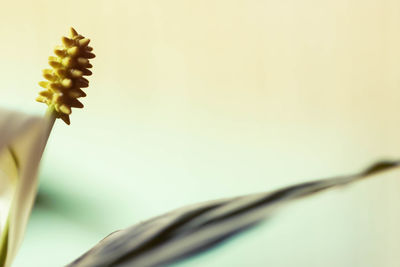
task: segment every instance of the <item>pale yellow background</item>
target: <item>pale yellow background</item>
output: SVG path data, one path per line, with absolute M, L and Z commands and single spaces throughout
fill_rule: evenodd
M 38 114 L 43 113 L 46 107 L 33 101 L 39 89 L 37 82 L 54 45 L 58 44 L 70 25 L 91 39 L 97 58 L 93 60 L 94 71 L 83 110 L 73 110 L 71 127 L 57 123 L 47 148 L 41 170 L 41 182 L 44 187 L 53 189 L 54 209 L 34 211 L 24 243 L 14 266 L 62 266 L 78 256 L 110 232 L 189 203 L 210 199 L 268 190 L 309 179 L 352 172 L 377 159 L 400 156 L 400 106 L 400 2 L 393 0 L 292 0 L 112 1 L 2 1 L 0 11 L 0 44 L 1 106 Z M 271 221 L 213 253 L 185 262 L 179 266 L 360 266 L 399 266 L 400 178 L 398 172 L 302 202 L 281 212 Z M 63 205 L 57 206 L 57 198 L 63 198 Z

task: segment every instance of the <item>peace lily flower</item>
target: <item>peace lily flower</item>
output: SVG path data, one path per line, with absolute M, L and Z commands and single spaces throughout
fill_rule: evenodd
M 49 65 L 53 68 L 43 70 L 43 75 L 46 80 L 38 84 L 46 89 L 39 93 L 37 100 L 48 105 L 48 109 L 44 118 L 12 112 L 0 109 L 0 266 L 10 266 L 22 241 L 28 218 L 36 196 L 38 182 L 37 177 L 38 166 L 52 128 L 57 118 L 62 119 L 65 123 L 70 124 L 71 107 L 82 108 L 83 104 L 77 99 L 86 95 L 81 88 L 88 87 L 88 80 L 83 77 L 91 75 L 89 59 L 95 57 L 89 44 L 90 40 L 84 37 L 71 28 L 69 38 L 62 37 L 63 46 L 57 46 L 54 51 L 57 57 L 49 56 Z

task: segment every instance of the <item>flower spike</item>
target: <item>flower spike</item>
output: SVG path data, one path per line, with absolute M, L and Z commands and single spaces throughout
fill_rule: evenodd
M 40 86 L 47 90 L 40 92 L 36 100 L 43 103 L 47 104 L 56 118 L 61 118 L 66 124 L 70 124 L 69 115 L 72 113 L 71 108 L 82 108 L 83 104 L 76 98 L 85 97 L 87 94 L 80 89 L 88 87 L 88 80 L 81 76 L 89 76 L 93 73 L 89 70 L 92 66 L 88 60 L 96 57 L 92 52 L 92 47 L 88 46 L 90 40 L 77 33 L 75 29 L 70 28 L 70 38 L 62 37 L 62 46 L 57 46 L 54 50 L 55 56 L 49 57 L 49 65 L 53 68 L 43 70 L 43 76 L 47 81 L 38 82 Z

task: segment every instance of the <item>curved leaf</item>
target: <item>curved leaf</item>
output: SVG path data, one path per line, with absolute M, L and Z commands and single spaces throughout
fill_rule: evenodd
M 117 231 L 106 237 L 90 250 L 69 265 L 69 267 L 94 266 L 98 267 L 105 266 L 138 266 L 142 267 L 161 266 L 176 261 L 203 251 L 236 234 L 256 224 L 270 215 L 273 210 L 289 202 L 316 194 L 325 190 L 347 185 L 384 171 L 400 166 L 400 161 L 383 161 L 372 165 L 365 170 L 357 174 L 313 181 L 290 186 L 273 192 L 253 194 L 245 196 L 219 200 L 193 205 L 176 210 L 123 230 Z

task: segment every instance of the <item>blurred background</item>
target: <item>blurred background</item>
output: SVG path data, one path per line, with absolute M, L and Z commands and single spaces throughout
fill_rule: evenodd
M 40 169 L 40 192 L 28 226 L 25 239 L 13 266 L 63 266 L 78 257 L 109 233 L 190 203 L 269 190 L 307 180 L 355 172 L 377 159 L 400 157 L 400 131 L 399 103 L 400 95 L 400 2 L 393 0 L 344 0 L 330 1 L 298 0 L 140 1 L 61 1 L 4 1 L 0 10 L 0 63 L 1 91 L 0 106 L 33 114 L 44 114 L 46 107 L 34 101 L 40 89 L 37 84 L 53 48 L 72 25 L 81 34 L 90 38 L 96 57 L 92 62 L 94 66 L 83 110 L 74 109 L 69 127 L 58 121 L 50 138 Z M 400 189 L 399 172 L 393 172 L 361 183 L 302 201 L 279 212 L 271 220 L 215 250 L 175 266 L 398 266 L 399 258 Z

